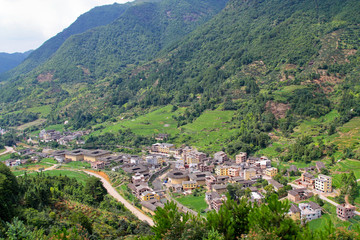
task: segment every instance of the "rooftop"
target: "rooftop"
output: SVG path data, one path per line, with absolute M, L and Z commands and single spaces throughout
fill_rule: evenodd
M 179 179 L 188 177 L 188 172 L 184 171 L 180 171 L 176 170 L 174 171 L 173 171 L 168 174 L 168 178 Z

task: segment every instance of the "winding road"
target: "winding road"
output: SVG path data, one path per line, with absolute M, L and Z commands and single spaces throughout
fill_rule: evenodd
M 120 202 L 124 204 L 124 206 L 128 209 L 136 216 L 142 221 L 143 221 L 147 222 L 150 226 L 154 226 L 154 223 L 152 219 L 148 216 L 140 211 L 123 198 L 116 190 L 106 179 L 99 175 L 95 173 L 91 172 L 83 171 L 88 174 L 96 177 L 100 179 L 101 179 L 102 182 L 104 187 L 107 189 L 108 193 Z
M 14 153 L 15 151 L 13 147 L 11 147 L 5 146 L 6 151 L 5 151 L 1 153 L 0 152 L 0 156 L 3 155 L 10 153 Z

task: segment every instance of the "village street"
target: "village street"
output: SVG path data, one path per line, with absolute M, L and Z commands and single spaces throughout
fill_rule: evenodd
M 99 175 L 95 173 L 91 172 L 83 171 L 88 174 L 96 177 L 100 179 L 101 179 L 102 182 L 104 187 L 107 189 L 108 193 L 120 202 L 124 204 L 125 207 L 129 210 L 138 218 L 142 221 L 146 221 L 150 226 L 154 226 L 154 223 L 152 219 L 148 216 L 142 212 L 132 205 L 121 196 L 116 190 L 106 179 Z
M 0 156 L 3 155 L 10 153 L 14 153 L 15 151 L 13 147 L 11 147 L 5 146 L 6 151 L 5 151 L 1 153 L 0 152 Z

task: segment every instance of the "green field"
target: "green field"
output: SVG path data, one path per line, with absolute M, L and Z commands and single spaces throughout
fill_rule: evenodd
M 225 145 L 227 139 L 235 133 L 238 129 L 230 129 L 231 125 L 232 125 L 231 121 L 234 114 L 234 111 L 209 110 L 204 112 L 203 114 L 192 123 L 185 125 L 180 128 L 183 134 L 177 138 L 175 144 L 180 145 L 186 143 L 190 145 L 198 147 L 200 151 L 209 152 L 213 152 L 220 151 Z
M 10 154 L 1 155 L 0 158 L 0 162 L 5 161 L 9 159 L 11 159 L 11 154 L 9 153 Z
M 198 212 L 202 212 L 204 210 L 208 208 L 208 206 L 205 200 L 205 196 L 204 194 L 200 196 L 194 196 L 190 195 L 183 197 L 176 198 L 177 201 L 185 206 Z
M 134 119 L 128 120 L 123 120 L 117 123 L 113 124 L 109 123 L 105 124 L 101 124 L 106 126 L 104 129 L 96 131 L 92 134 L 97 135 L 102 134 L 108 132 L 114 133 L 121 129 L 129 128 L 135 133 L 139 135 L 144 135 L 151 136 L 155 134 L 162 133 L 174 134 L 180 132 L 177 128 L 177 122 L 171 117 L 174 115 L 178 115 L 185 111 L 185 108 L 180 108 L 175 112 L 171 112 L 172 106 L 168 106 L 164 107 Z
M 221 150 L 225 146 L 224 143 L 237 129 L 230 130 L 231 122 L 235 111 L 210 110 L 206 111 L 198 118 L 193 122 L 178 128 L 177 123 L 171 116 L 182 114 L 185 110 L 185 108 L 179 108 L 176 112 L 171 112 L 173 106 L 167 106 L 131 120 L 125 120 L 115 123 L 110 123 L 100 124 L 106 128 L 91 133 L 94 135 L 99 135 L 108 132 L 114 133 L 122 129 L 130 128 L 135 134 L 148 136 L 152 136 L 161 133 L 166 133 L 176 137 L 174 144 L 179 145 L 186 143 L 198 147 L 201 151 L 213 152 Z M 98 124 L 95 128 L 100 126 Z
M 52 158 L 45 158 L 43 159 L 39 162 L 44 163 L 57 164 L 57 161 Z
M 341 150 L 345 148 L 350 148 L 354 150 L 356 152 L 360 152 L 360 117 L 356 117 L 351 120 L 338 129 L 338 135 L 337 133 L 335 137 L 334 135 L 333 143 L 334 143 L 339 146 L 340 151 Z
M 61 165 L 64 167 L 68 167 L 78 169 L 87 168 L 91 168 L 91 164 L 87 162 L 77 161 L 75 162 L 70 162 L 66 164 Z
M 76 178 L 76 179 L 84 184 L 85 184 L 85 180 L 90 177 L 90 176 L 82 172 L 65 170 L 53 170 L 49 171 L 45 171 L 41 174 L 44 174 L 50 176 L 66 176 L 70 178 Z M 39 174 L 41 173 L 34 172 L 27 175 L 34 175 Z
M 296 90 L 303 89 L 307 87 L 303 85 L 289 85 L 291 86 L 286 86 L 282 89 L 274 92 L 273 94 L 274 96 L 274 100 L 280 102 L 286 102 L 290 95 Z
M 43 106 L 30 108 L 26 109 L 26 111 L 36 113 L 40 113 L 40 117 L 46 117 L 50 114 L 51 110 L 51 106 L 49 105 L 45 105 Z
M 311 230 L 314 230 L 323 229 L 328 226 L 330 220 L 332 223 L 336 228 L 341 227 L 358 226 L 360 226 L 360 217 L 356 216 L 352 219 L 349 221 L 343 221 L 338 218 L 336 214 L 336 207 L 326 202 L 325 203 L 323 207 L 323 214 L 321 218 L 310 221 L 308 224 Z
M 60 132 L 64 131 L 64 125 L 62 124 L 55 124 L 57 125 L 52 125 L 44 127 L 45 130 L 53 130 L 60 131 Z M 36 130 L 38 131 L 34 131 L 30 133 L 33 136 L 38 136 L 40 132 L 40 130 Z

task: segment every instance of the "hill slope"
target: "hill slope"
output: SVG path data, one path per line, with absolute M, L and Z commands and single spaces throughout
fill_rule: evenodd
M 24 53 L 15 53 L 11 54 L 7 53 L 0 53 L 0 74 L 10 70 L 11 69 L 17 66 L 26 58 L 27 58 L 32 51 L 28 51 Z
M 24 74 L 30 71 L 36 67 L 43 63 L 50 58 L 69 37 L 73 35 L 82 33 L 90 29 L 100 26 L 106 25 L 110 23 L 119 17 L 131 4 L 114 4 L 94 8 L 88 12 L 79 16 L 77 20 L 67 28 L 53 37 L 48 40 L 41 46 L 37 49 L 19 66 L 10 73 L 5 75 L 0 78 L 5 79 L 14 75 Z
M 359 55 L 360 17 L 356 12 L 360 3 L 354 0 L 295 1 L 291 0 L 280 0 L 252 1 L 233 0 L 218 14 L 222 6 L 218 1 L 185 0 L 181 1 L 166 0 L 154 3 L 143 3 L 130 7 L 113 23 L 70 37 L 50 59 L 23 78 L 4 85 L 0 94 L 3 109 L 18 110 L 28 107 L 47 105 L 53 109 L 48 116 L 49 123 L 60 123 L 65 119 L 70 120 L 70 124 L 74 129 L 90 127 L 110 119 L 110 123 L 129 118 L 152 111 L 154 107 L 175 104 L 172 118 L 176 124 L 170 131 L 176 135 L 173 140 L 182 143 L 194 136 L 191 125 L 208 110 L 223 110 L 232 111 L 233 115 L 228 114 L 225 122 L 216 123 L 217 128 L 201 129 L 196 124 L 196 131 L 209 132 L 208 136 L 222 128 L 226 133 L 201 144 L 209 150 L 220 137 L 223 145 L 231 155 L 239 150 L 253 152 L 265 147 L 273 140 L 272 133 L 289 137 L 302 119 L 319 118 L 336 109 L 339 113 L 338 119 L 328 123 L 338 127 L 360 113 L 359 84 Z M 177 106 L 182 107 L 180 111 L 176 111 Z M 149 137 L 155 133 L 149 131 Z

